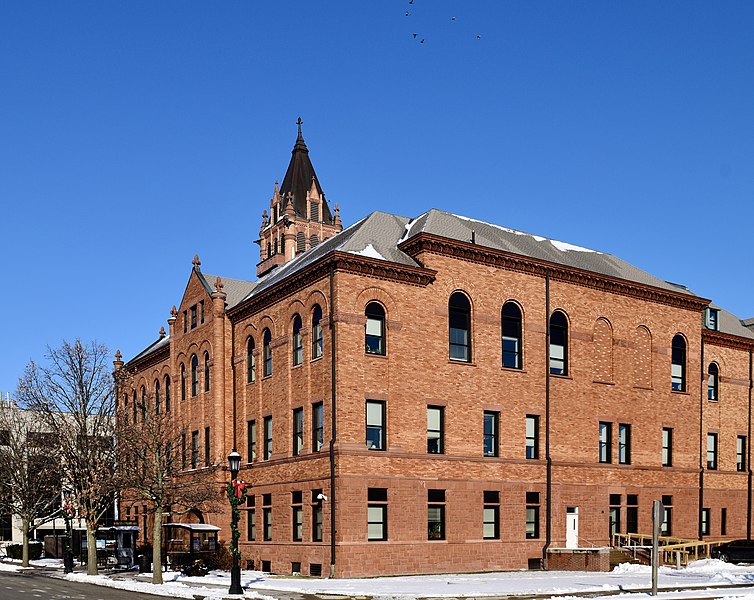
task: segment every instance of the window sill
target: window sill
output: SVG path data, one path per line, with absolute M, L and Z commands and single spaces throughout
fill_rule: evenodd
M 301 368 L 303 365 L 303 361 L 302 363 L 294 364 L 291 367 L 292 370 L 295 369 Z
M 686 391 L 671 390 L 672 395 L 673 394 L 689 396 L 691 395 L 690 392 Z
M 614 386 L 615 384 L 615 382 L 609 381 L 597 380 L 593 380 L 594 385 L 595 384 L 606 385 Z
M 386 359 L 388 358 L 386 353 L 384 354 L 366 352 L 364 353 L 366 357 L 370 357 L 382 359 Z
M 464 365 L 476 367 L 477 366 L 476 362 L 472 361 L 467 361 L 452 359 L 448 359 L 448 363 L 451 364 L 460 365 Z
M 272 378 L 273 375 L 271 374 L 267 375 L 265 375 L 262 377 L 262 381 Z
M 316 362 L 322 360 L 324 356 L 324 353 L 323 355 L 311 359 L 310 362 Z
M 502 365 L 501 370 L 501 371 L 506 372 L 514 372 L 524 374 L 528 372 L 522 368 L 507 367 L 503 366 Z
M 573 376 L 568 374 L 562 375 L 550 373 L 549 375 L 552 379 L 553 378 L 564 380 L 573 380 Z

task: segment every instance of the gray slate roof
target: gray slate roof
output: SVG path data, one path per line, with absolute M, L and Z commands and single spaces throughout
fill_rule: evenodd
M 683 286 L 659 279 L 610 254 L 599 252 L 562 242 L 438 210 L 432 209 L 414 219 L 376 211 L 313 248 L 276 268 L 255 282 L 226 278 L 222 278 L 227 296 L 227 306 L 231 308 L 256 295 L 334 251 L 346 252 L 414 267 L 421 267 L 419 263 L 397 247 L 399 243 L 422 232 L 459 241 L 471 242 L 473 232 L 475 245 L 486 247 L 657 288 L 696 297 L 694 293 Z M 720 309 L 720 332 L 754 340 L 754 333 L 745 326 L 754 319 L 744 322 L 728 312 Z M 168 342 L 167 336 L 155 342 L 132 360 L 155 351 Z M 203 283 L 210 294 L 214 288 L 215 275 L 202 274 Z
M 258 283 L 249 281 L 221 277 L 223 285 L 223 290 L 226 294 L 226 303 L 228 308 L 232 308 L 242 301 Z M 215 290 L 215 283 L 217 276 L 203 273 L 200 273 L 204 281 L 204 285 L 210 295 Z
M 570 244 L 495 225 L 434 209 L 413 220 L 406 232 L 405 239 L 422 232 L 471 243 L 473 231 L 476 245 L 483 246 L 553 263 L 575 268 L 674 292 L 695 295 L 685 288 L 657 278 L 612 255 L 591 250 Z
M 128 362 L 130 363 L 155 352 L 160 349 L 168 345 L 169 341 L 169 335 L 165 335 L 157 340 L 151 344 L 146 348 L 135 356 Z
M 709 304 L 713 308 L 717 308 L 719 311 L 718 327 L 720 332 L 744 338 L 754 339 L 754 332 L 747 328 L 746 321 L 743 321 L 731 313 L 722 309 L 714 304 Z

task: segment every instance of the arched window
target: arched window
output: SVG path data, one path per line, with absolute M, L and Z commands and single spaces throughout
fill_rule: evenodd
M 198 395 L 199 387 L 198 362 L 198 357 L 194 354 L 191 358 L 191 396 L 194 397 Z
M 274 254 L 278 254 L 278 242 L 277 237 L 274 241 L 273 252 Z
M 167 374 L 164 381 L 165 395 L 165 413 L 170 412 L 171 408 L 171 382 L 170 378 Z
M 147 411 L 147 405 L 146 390 L 145 386 L 141 386 L 141 415 L 142 421 L 146 421 Z
M 296 249 L 297 253 L 301 253 L 305 252 L 306 248 L 306 242 L 305 233 L 301 231 L 297 233 L 297 247 Z
M 267 258 L 269 258 L 272 254 L 272 247 L 270 243 L 268 241 L 267 246 Z
M 312 234 L 310 238 L 310 247 L 312 248 L 316 247 L 319 243 L 318 237 L 316 234 Z
M 182 362 L 180 365 L 180 373 L 181 395 L 181 400 L 186 400 L 186 384 L 185 367 Z
M 514 302 L 506 302 L 502 308 L 501 314 L 502 330 L 502 366 L 507 368 L 522 369 L 522 317 L 520 307 Z
M 365 313 L 366 318 L 365 333 L 365 345 L 366 353 L 380 355 L 385 355 L 386 351 L 385 334 L 385 309 L 377 302 L 371 302 L 366 306 Z
M 293 320 L 292 344 L 293 352 L 292 360 L 294 367 L 303 363 L 303 341 L 301 333 L 302 323 L 302 319 L 297 313 Z
M 284 255 L 285 255 L 285 236 L 283 233 L 280 238 L 280 253 Z
M 263 375 L 264 377 L 272 375 L 272 360 L 271 337 L 271 333 L 269 329 L 265 329 L 263 333 Z
M 568 375 L 568 324 L 567 319 L 564 313 L 560 311 L 555 311 L 550 318 L 550 373 L 558 375 Z
M 255 344 L 253 337 L 249 337 L 247 341 L 247 383 L 255 383 L 255 358 L 254 354 Z
M 204 391 L 206 392 L 210 391 L 210 358 L 209 353 L 205 350 L 204 357 Z
M 323 355 L 323 333 L 321 325 L 322 314 L 322 310 L 319 305 L 315 305 L 312 312 L 312 360 L 319 358 Z
M 138 405 L 137 394 L 135 390 L 133 390 L 133 420 L 134 424 L 136 424 L 138 419 Z
M 719 366 L 714 362 L 709 365 L 708 372 L 708 399 L 714 401 L 718 400 L 719 390 Z
M 155 392 L 155 415 L 159 415 L 161 410 L 160 405 L 161 401 L 160 396 L 160 384 L 159 380 L 155 380 L 154 386 Z
M 460 292 L 454 292 L 451 296 L 449 302 L 449 356 L 451 360 L 470 362 L 472 358 L 471 333 L 471 308 L 470 303 L 466 295 Z
M 672 339 L 672 358 L 671 373 L 672 391 L 686 391 L 686 343 L 685 338 L 679 334 Z

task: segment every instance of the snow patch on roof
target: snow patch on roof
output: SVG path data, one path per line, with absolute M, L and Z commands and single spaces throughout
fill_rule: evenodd
M 557 249 L 563 251 L 571 251 L 584 252 L 597 253 L 597 251 L 574 245 L 568 243 L 555 240 L 550 240 L 551 244 Z
M 426 211 L 415 218 L 410 220 L 405 226 L 405 232 L 398 241 L 397 244 L 399 244 L 403 241 L 407 239 L 411 236 L 411 232 L 413 227 L 420 219 L 426 215 L 430 211 Z
M 382 260 L 386 260 L 374 247 L 370 242 L 363 250 L 357 251 L 350 251 L 350 253 L 354 254 L 373 258 Z

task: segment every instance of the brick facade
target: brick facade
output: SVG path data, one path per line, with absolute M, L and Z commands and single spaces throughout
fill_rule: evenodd
M 545 556 L 548 530 L 552 549 L 566 546 L 567 507 L 578 508 L 579 546 L 610 545 L 610 501 L 619 514 L 619 531 L 625 532 L 629 521 L 629 496 L 636 496 L 639 534 L 650 532 L 652 501 L 671 496 L 673 536 L 697 539 L 702 508 L 710 508 L 710 538 L 745 537 L 751 526 L 748 504 L 751 407 L 751 356 L 754 338 L 705 330 L 701 325 L 705 299 L 594 275 L 584 276 L 562 266 L 518 259 L 512 266 L 501 253 L 473 251 L 461 243 L 433 244 L 431 240 L 402 246 L 422 268 L 387 265 L 378 258 L 330 253 L 262 291 L 230 306 L 222 282 L 206 282 L 197 260 L 180 304 L 172 314 L 168 342 L 128 363 L 146 387 L 171 376 L 173 410 L 201 434 L 210 427 L 211 461 L 222 465 L 234 445 L 248 462 L 248 422 L 256 422 L 256 461 L 244 463 L 239 477 L 252 484 L 253 505 L 246 508 L 240 525 L 242 561 L 280 573 L 312 573 L 311 564 L 338 577 L 515 569 L 533 565 Z M 448 359 L 449 298 L 461 290 L 471 303 L 471 362 Z M 522 312 L 522 369 L 501 367 L 501 308 L 506 301 L 515 301 Z M 568 318 L 567 375 L 550 375 L 548 367 L 548 316 L 558 309 Z M 385 355 L 365 353 L 365 306 L 374 300 L 385 309 Z M 369 450 L 366 443 L 366 401 L 385 403 L 385 450 Z M 671 344 L 678 333 L 686 340 L 686 390 L 671 391 Z M 427 406 L 443 408 L 443 454 L 427 452 Z M 368 541 L 369 506 L 387 506 L 386 541 Z M 485 492 L 497 492 L 499 521 L 497 538 L 484 538 Z M 199 394 L 181 399 L 180 364 L 189 376 L 192 355 L 200 361 Z M 497 456 L 484 456 L 484 411 L 498 413 Z M 444 539 L 428 539 L 428 504 L 444 509 Z M 526 416 L 538 417 L 538 458 L 526 458 Z M 707 400 L 707 366 L 714 361 L 720 368 L 719 399 Z M 323 404 L 323 447 L 313 451 L 313 405 Z M 718 469 L 707 470 L 706 433 L 718 433 Z M 321 308 L 322 355 L 313 358 L 312 313 Z M 612 424 L 607 463 L 599 461 L 599 423 Z M 293 411 L 303 409 L 303 450 L 295 457 Z M 294 492 L 301 491 L 302 541 L 293 541 Z M 293 327 L 295 315 L 301 316 L 302 363 L 294 366 Z M 630 425 L 630 456 L 624 465 L 619 454 L 619 426 Z M 662 428 L 672 428 L 672 466 L 662 466 Z M 184 331 L 183 318 L 204 302 L 204 322 Z M 203 515 L 228 538 L 229 513 Z M 264 331 L 269 330 L 273 374 L 264 376 Z M 272 455 L 264 459 L 264 421 L 272 417 Z M 744 471 L 737 471 L 736 436 L 746 436 Z M 255 381 L 248 382 L 248 338 L 254 338 Z M 313 541 L 313 514 L 322 511 L 322 541 Z M 527 537 L 527 507 L 539 516 L 534 537 Z M 271 509 L 272 540 L 264 541 L 264 508 Z M 205 393 L 203 353 L 210 356 L 211 386 Z M 369 489 L 387 490 L 386 501 L 370 500 Z M 429 502 L 428 490 L 444 490 L 444 501 Z M 248 540 L 248 520 L 254 511 L 256 540 Z M 297 255 L 280 257 L 281 265 Z M 315 499 L 317 489 L 328 499 Z M 725 533 L 720 532 L 725 508 Z

